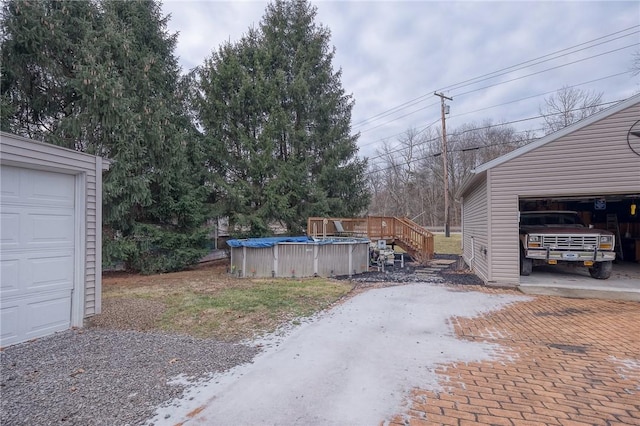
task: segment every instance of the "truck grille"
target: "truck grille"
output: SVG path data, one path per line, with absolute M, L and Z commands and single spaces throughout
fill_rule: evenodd
M 598 237 L 596 236 L 589 236 L 574 235 L 570 236 L 566 235 L 557 235 L 555 236 L 543 236 L 543 242 L 542 240 L 543 247 L 554 247 L 558 249 L 571 250 L 581 250 L 585 245 L 589 245 L 592 247 L 597 247 Z

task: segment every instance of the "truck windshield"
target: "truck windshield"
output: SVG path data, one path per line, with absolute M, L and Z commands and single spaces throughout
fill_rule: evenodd
M 569 213 L 521 213 L 521 225 L 528 226 L 559 226 L 584 227 L 578 215 Z

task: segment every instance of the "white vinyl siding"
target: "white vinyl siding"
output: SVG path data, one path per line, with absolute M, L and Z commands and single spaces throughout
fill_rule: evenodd
M 82 193 L 76 199 L 82 201 L 80 222 L 82 234 L 77 242 L 83 252 L 75 258 L 81 262 L 76 267 L 82 271 L 82 277 L 77 277 L 76 282 L 83 285 L 83 291 L 79 293 L 83 296 L 82 316 L 87 317 L 100 312 L 101 270 L 101 209 L 103 160 L 99 157 L 71 150 L 5 133 L 0 133 L 0 148 L 2 165 L 48 171 L 74 176 L 76 190 L 80 189 Z
M 500 284 L 511 285 L 519 283 L 518 212 L 518 197 L 547 197 L 565 195 L 590 195 L 640 192 L 640 158 L 631 151 L 627 143 L 627 132 L 640 117 L 640 102 L 627 108 L 496 166 L 489 170 L 491 190 L 489 194 L 491 239 L 491 257 L 490 280 Z

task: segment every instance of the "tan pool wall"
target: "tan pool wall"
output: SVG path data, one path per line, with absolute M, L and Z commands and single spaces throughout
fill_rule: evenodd
M 350 275 L 362 273 L 368 271 L 369 253 L 369 241 L 356 242 L 335 242 L 322 244 L 316 243 L 280 243 L 273 246 L 264 248 L 236 247 L 231 248 L 231 272 L 241 277 L 307 277 L 316 276 L 327 277 L 341 275 Z

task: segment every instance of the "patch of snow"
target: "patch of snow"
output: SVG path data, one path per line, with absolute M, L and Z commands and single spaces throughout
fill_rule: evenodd
M 476 292 L 456 292 L 434 284 L 418 283 L 369 290 L 297 326 L 290 327 L 255 343 L 264 349 L 252 362 L 191 386 L 184 397 L 158 409 L 154 418 L 148 421 L 157 426 L 177 423 L 259 425 L 271 424 L 310 425 L 377 424 L 400 411 L 405 397 L 412 388 L 440 390 L 440 382 L 448 380 L 435 374 L 438 366 L 455 362 L 465 363 L 496 358 L 501 348 L 493 342 L 475 342 L 458 339 L 448 319 L 452 317 L 473 317 L 531 298 L 512 295 L 499 295 Z
M 616 365 L 616 369 L 621 378 L 628 380 L 635 380 L 637 383 L 636 390 L 640 390 L 640 359 L 619 359 L 612 356 L 608 358 Z

